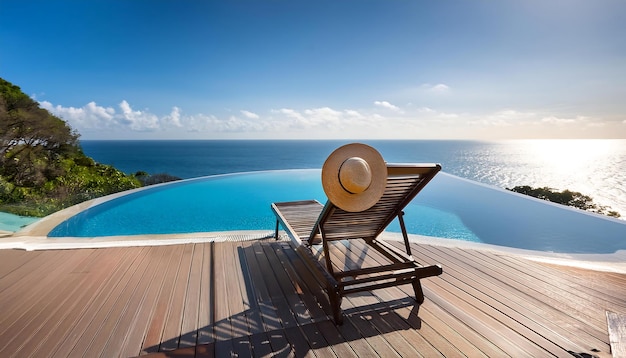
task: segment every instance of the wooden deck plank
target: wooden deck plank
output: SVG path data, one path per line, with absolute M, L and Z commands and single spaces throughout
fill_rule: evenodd
M 277 254 L 277 251 L 281 251 L 277 245 L 263 245 L 265 254 L 276 279 L 275 281 L 283 296 L 286 300 L 291 312 L 291 314 L 297 325 L 306 325 L 313 322 L 310 314 L 297 292 L 299 288 L 295 287 Z
M 14 275 L 5 277 L 11 287 L 4 291 L 0 301 L 0 306 L 4 309 L 7 314 L 0 317 L 0 335 L 23 314 L 38 301 L 43 299 L 49 286 L 55 282 L 58 282 L 58 277 L 66 272 L 67 266 L 77 265 L 79 261 L 84 258 L 85 253 L 83 252 L 73 256 L 64 252 L 59 252 L 60 259 L 58 262 L 44 261 L 40 268 L 34 261 L 33 265 L 29 264 L 21 265 L 20 270 L 14 271 Z M 25 280 L 24 277 L 29 277 L 31 280 Z
M 373 355 L 375 353 L 368 344 L 357 347 L 351 346 L 347 339 L 337 327 L 329 321 L 332 315 L 330 306 L 328 301 L 319 282 L 304 263 L 296 252 L 291 244 L 283 242 L 275 244 L 280 246 L 283 251 L 278 251 L 281 256 L 284 255 L 288 260 L 283 261 L 289 263 L 288 270 L 290 274 L 290 279 L 296 282 L 301 292 L 299 292 L 309 311 L 312 319 L 323 336 L 338 357 L 365 356 Z M 358 354 L 354 351 L 361 352 Z
M 251 336 L 263 332 L 263 325 L 258 306 L 257 300 L 253 286 L 252 279 L 248 262 L 245 251 L 249 249 L 251 242 L 243 242 L 237 245 L 231 245 L 233 256 L 237 258 L 239 267 L 236 271 L 241 293 L 243 309 L 243 314 L 245 318 L 246 326 L 246 335 Z
M 82 279 L 81 275 L 72 275 L 63 281 L 51 292 L 30 297 L 29 302 L 26 306 L 31 306 L 25 309 L 24 314 L 10 324 L 4 327 L 6 331 L 11 333 L 15 337 L 2 340 L 2 347 L 0 347 L 0 356 L 6 356 L 10 352 L 17 351 L 30 341 L 29 337 L 38 333 L 47 320 L 47 317 L 54 314 L 76 291 Z M 57 280 L 63 277 L 62 268 L 70 264 L 74 266 L 78 264 L 77 260 L 84 260 L 78 255 L 75 260 L 68 260 L 62 265 L 60 264 L 54 274 L 50 274 L 51 277 Z
M 225 273 L 228 278 L 227 291 L 230 316 L 230 320 L 233 337 L 239 339 L 233 343 L 234 354 L 237 356 L 252 356 L 252 344 L 249 338 L 252 334 L 247 315 L 247 311 L 250 307 L 246 285 L 242 272 L 242 258 L 237 250 L 238 244 L 232 243 L 228 243 L 224 245 L 226 248 L 224 254 L 230 261 L 225 267 Z
M 98 353 L 102 357 L 120 356 L 125 343 L 133 329 L 134 325 L 139 322 L 138 315 L 143 307 L 144 309 L 145 297 L 152 283 L 158 269 L 152 262 L 159 261 L 162 253 L 157 247 L 151 247 L 146 253 L 146 261 L 143 272 L 138 272 L 137 279 L 132 287 L 127 291 L 129 295 L 120 297 L 119 303 L 116 305 L 124 307 L 118 313 L 112 312 L 101 329 L 103 332 L 102 336 L 106 338 L 108 330 L 110 332 L 104 345 L 92 346 L 91 349 L 94 355 Z M 111 326 L 110 330 L 105 328 L 107 324 Z M 138 354 L 139 350 L 137 350 L 134 354 Z
M 428 300 L 419 308 L 419 313 L 415 313 L 416 319 L 421 321 L 423 319 L 447 340 L 461 351 L 470 356 L 503 357 L 507 355 L 495 345 L 470 327 L 447 312 L 437 305 Z
M 215 271 L 215 320 L 213 325 L 216 343 L 215 346 L 215 355 L 219 357 L 231 355 L 233 351 L 231 339 L 233 336 L 232 328 L 230 322 L 230 313 L 228 309 L 228 298 L 226 294 L 227 291 L 226 286 L 230 278 L 226 276 L 225 269 L 226 262 L 224 259 L 224 253 L 225 249 L 224 245 L 215 245 L 214 249 Z
M 160 350 L 165 351 L 173 350 L 179 348 L 184 307 L 189 281 L 189 277 L 195 245 L 185 245 L 185 247 L 172 290 L 171 300 L 170 300 L 161 343 Z
M 194 249 L 191 260 L 191 264 L 188 279 L 187 290 L 183 307 L 183 318 L 181 328 L 181 338 L 179 344 L 179 348 L 192 347 L 198 345 L 198 326 L 201 302 L 200 300 L 203 262 L 204 258 L 204 251 L 201 244 L 193 244 Z
M 452 272 L 456 264 L 461 263 L 460 270 L 453 274 L 455 278 L 467 278 L 466 290 L 470 291 L 474 288 L 470 284 L 481 285 L 479 289 L 489 293 L 491 283 L 495 285 L 491 297 L 498 297 L 499 293 L 506 292 L 506 295 L 500 295 L 501 303 L 512 305 L 517 304 L 516 308 L 521 314 L 523 320 L 528 317 L 532 317 L 534 322 L 524 321 L 530 326 L 541 334 L 551 338 L 562 347 L 573 349 L 583 348 L 586 352 L 594 348 L 602 350 L 606 348 L 606 343 L 588 334 L 590 330 L 588 326 L 570 318 L 569 312 L 565 312 L 546 304 L 538 297 L 532 286 L 534 281 L 527 281 L 526 285 L 516 284 L 504 276 L 498 277 L 504 273 L 493 270 L 487 274 L 480 270 L 476 273 L 472 273 L 471 265 L 463 264 L 467 260 L 458 260 L 458 256 L 453 252 L 448 252 L 449 262 L 440 256 L 446 266 L 447 264 Z M 508 285 L 512 284 L 518 288 L 512 291 Z M 427 251 L 437 251 L 437 248 L 429 247 Z M 511 310 L 504 310 L 510 314 L 513 314 Z M 601 336 L 606 336 L 601 332 L 597 332 Z
M 483 343 L 484 339 L 480 339 L 476 334 L 465 326 L 459 326 L 458 321 L 443 311 L 429 301 L 425 301 L 421 306 L 415 300 L 400 288 L 391 288 L 393 289 L 378 290 L 374 293 L 381 299 L 381 304 L 394 301 L 402 303 L 390 308 L 396 314 L 388 314 L 387 319 L 393 327 L 398 327 L 409 342 L 422 341 L 418 346 L 421 354 L 428 357 L 443 354 L 447 356 L 457 355 L 461 352 L 469 357 L 479 357 L 485 355 L 484 351 L 490 352 L 492 356 L 504 356 L 503 352 L 494 350 L 490 347 L 486 348 Z M 464 337 L 474 337 L 471 343 Z M 438 314 L 431 313 L 434 309 Z M 478 345 L 484 349 L 479 349 Z M 457 332 L 460 328 L 461 333 Z
M 54 282 L 58 282 L 63 275 L 87 256 L 89 252 L 84 252 L 73 257 L 67 256 L 55 265 L 52 264 L 44 265 L 44 268 L 38 269 L 32 265 L 22 266 L 25 269 L 15 273 L 22 278 L 16 281 L 14 277 L 5 276 L 10 283 L 16 282 L 11 287 L 3 291 L 0 300 L 1 307 L 5 310 L 6 314 L 0 317 L 0 336 L 12 325 L 19 321 L 23 315 L 27 313 L 32 307 L 36 307 L 42 299 L 43 301 L 49 285 Z M 25 277 L 30 278 L 30 280 L 24 280 Z M 32 268 L 32 271 L 25 271 Z M 60 256 L 64 256 L 62 252 Z
M 25 265 L 32 261 L 39 253 L 30 256 L 26 251 L 18 250 L 0 250 L 0 278 L 6 285 L 0 288 L 0 294 L 1 292 L 10 288 L 12 283 L 19 282 L 19 275 L 15 275 L 15 271 L 19 270 L 21 266 Z M 13 275 L 18 278 L 11 280 L 7 278 L 9 275 Z M 29 272 L 28 268 L 25 272 Z
M 525 269 L 533 272 L 533 275 L 539 277 L 545 282 L 552 282 L 555 277 L 565 284 L 560 288 L 565 292 L 571 292 L 576 294 L 580 298 L 591 299 L 603 306 L 608 304 L 616 310 L 626 310 L 626 298 L 621 296 L 618 287 L 626 284 L 626 280 L 613 279 L 610 274 L 604 275 L 603 278 L 592 279 L 587 275 L 575 275 L 573 269 L 561 266 L 562 269 L 555 269 L 546 265 L 524 265 Z M 501 255 L 499 261 L 512 266 L 523 265 L 523 262 L 514 257 L 509 256 L 504 259 Z
M 346 266 L 350 269 L 358 267 L 373 267 L 386 264 L 390 262 L 387 258 L 368 247 L 363 241 L 353 240 L 342 242 L 340 246 L 336 246 L 338 251 L 345 254 L 341 259 L 346 261 Z M 454 350 L 449 343 L 433 335 L 428 326 L 414 323 L 412 327 L 408 321 L 407 323 L 411 328 L 420 328 L 420 335 L 430 336 L 429 344 L 421 346 L 421 351 L 428 356 L 436 356 L 440 355 L 447 356 L 454 356 L 460 352 Z M 409 299 L 404 302 L 410 302 L 416 304 L 414 300 L 413 294 L 409 295 L 405 294 L 404 299 Z M 362 309 L 361 305 L 370 306 L 365 302 L 355 301 L 359 304 L 358 309 Z M 368 252 L 367 256 L 358 253 L 359 251 Z M 379 304 L 384 306 L 387 304 L 381 301 Z M 362 297 L 366 296 L 366 293 L 359 296 Z M 349 300 L 351 295 L 346 296 Z M 380 327 L 381 323 L 375 326 Z M 374 292 L 384 291 L 378 290 Z M 354 259 L 357 258 L 358 262 Z
M 606 313 L 609 335 L 611 351 L 614 357 L 626 357 L 626 314 L 620 314 L 612 312 L 607 311 Z
M 69 305 L 69 307 L 62 307 L 67 315 L 66 319 L 60 322 L 56 332 L 51 332 L 49 340 L 52 344 L 41 348 L 48 354 L 55 349 L 55 345 L 59 344 L 59 340 L 64 340 L 68 335 L 67 331 L 74 328 L 75 321 L 71 318 L 78 317 L 85 312 L 77 308 L 81 306 L 75 306 Z M 49 292 L 58 292 L 71 297 L 71 290 L 63 291 L 59 286 L 68 281 L 72 281 L 76 273 L 71 270 L 67 270 L 64 275 L 60 275 L 55 283 L 51 285 L 43 285 L 38 276 L 30 277 L 27 275 L 22 278 L 26 282 L 37 282 Z M 58 261 L 66 254 L 71 256 L 72 252 L 58 251 L 48 251 L 39 256 L 42 260 L 42 263 L 50 262 L 54 263 L 56 267 L 61 267 L 62 263 Z M 94 292 L 90 290 L 89 285 L 76 285 L 87 292 L 87 303 L 89 304 L 94 301 L 93 296 Z M 50 317 L 46 314 L 41 314 L 36 318 L 41 321 L 46 321 Z M 80 302 L 80 296 L 76 297 L 72 297 L 74 303 Z M 86 273 L 90 280 L 92 278 L 88 272 L 83 270 L 83 274 Z M 82 253 L 92 253 L 94 250 L 86 250 Z M 28 301 L 27 297 L 23 296 L 21 300 Z M 28 346 L 28 349 L 37 349 L 37 347 Z M 29 337 L 23 337 L 24 341 Z M 80 314 L 75 316 L 75 312 Z M 71 306 L 75 309 L 70 310 Z
M 324 357 L 333 356 L 336 354 L 327 341 L 320 328 L 316 323 L 316 318 L 325 320 L 328 317 L 316 307 L 316 302 L 309 300 L 310 296 L 305 297 L 304 291 L 308 291 L 293 269 L 288 256 L 284 252 L 285 248 L 293 252 L 292 247 L 286 243 L 277 243 L 275 244 L 265 245 L 274 249 L 269 256 L 272 263 L 274 263 L 273 267 L 284 293 L 289 297 L 288 301 L 298 319 L 302 331 L 315 355 Z M 311 312 L 317 312 L 318 316 L 314 316 Z
M 275 248 L 274 253 L 283 266 L 284 272 L 283 279 L 288 276 L 288 280 L 292 283 L 295 294 L 305 310 L 302 314 L 306 315 L 311 322 L 316 322 L 329 319 L 329 316 L 322 310 L 314 296 L 301 278 L 295 266 L 297 265 L 302 271 L 304 268 L 303 264 L 297 254 L 292 245 L 286 242 L 283 242 L 270 245 Z M 303 274 L 307 272 L 305 270 Z
M 243 356 L 337 356 L 341 358 L 359 356 L 503 356 L 544 355 L 569 356 L 570 352 L 609 357 L 610 342 L 605 313 L 610 307 L 623 314 L 626 275 L 598 272 L 534 262 L 520 257 L 481 251 L 413 245 L 414 255 L 419 262 L 439 262 L 445 267 L 443 276 L 422 280 L 427 301 L 419 307 L 414 304 L 412 286 L 406 285 L 345 296 L 343 303 L 346 317 L 344 326 L 335 326 L 329 316 L 330 308 L 320 283 L 290 244 L 282 240 L 193 244 L 146 248 L 97 249 L 32 252 L 1 250 L 0 255 L 8 264 L 0 263 L 0 301 L 8 304 L 0 307 L 0 317 L 11 326 L 1 326 L 2 356 L 71 356 L 75 355 L 128 356 L 153 352 L 157 355 L 210 357 L 233 353 Z M 380 258 L 374 255 L 365 259 L 359 252 L 359 244 L 337 247 L 333 253 L 349 267 L 357 264 L 376 265 Z M 224 325 L 228 328 L 217 342 L 212 335 Z M 166 327 L 173 322 L 177 329 L 165 334 Z M 160 348 L 172 347 L 176 350 L 157 353 Z M 591 307 L 584 312 L 577 307 Z
M 509 331 L 510 336 L 516 341 L 522 341 L 521 347 L 535 356 L 539 356 L 548 353 L 557 356 L 565 354 L 564 350 L 553 342 L 535 331 L 528 328 L 528 323 L 523 316 L 517 315 L 486 295 L 482 294 L 479 297 L 472 295 L 480 292 L 467 286 L 463 288 L 458 287 L 446 280 L 442 280 L 435 283 L 437 285 L 458 297 L 463 299 L 476 310 L 477 314 L 484 314 L 497 321 L 499 325 Z M 528 340 L 533 344 L 523 344 L 523 340 L 517 337 L 518 335 Z M 504 329 L 500 327 L 499 331 L 502 332 Z
M 29 333 L 20 336 L 21 346 L 18 353 L 23 356 L 37 356 L 36 352 L 38 348 L 45 344 L 48 339 L 53 336 L 58 328 L 62 323 L 70 318 L 70 313 L 78 309 L 83 298 L 88 295 L 92 288 L 100 283 L 98 280 L 92 280 L 87 269 L 80 276 L 79 280 L 74 287 L 64 291 L 56 287 L 57 291 L 61 293 L 58 300 L 52 300 L 50 296 L 46 297 L 50 303 L 49 308 L 44 310 L 37 318 L 34 322 L 39 322 L 39 327 L 24 330 Z M 98 261 L 103 255 L 95 249 L 93 254 L 89 256 L 89 261 Z M 12 349 L 5 346 L 8 352 Z M 6 344 L 8 342 L 3 340 Z
M 213 253 L 214 243 L 205 243 L 203 246 L 203 257 L 201 273 L 200 296 L 200 302 L 198 322 L 198 344 L 201 345 L 212 343 L 216 340 L 213 333 L 215 289 L 214 285 L 215 283 L 214 275 L 215 273 Z
M 612 290 L 608 292 L 601 292 L 592 288 L 590 281 L 583 279 L 574 280 L 565 271 L 555 270 L 546 271 L 546 267 L 539 265 L 524 266 L 525 277 L 534 277 L 543 291 L 550 290 L 569 301 L 579 301 L 584 300 L 588 309 L 595 309 L 597 314 L 604 312 L 606 307 L 616 310 L 622 310 L 626 309 L 626 300 L 622 297 L 617 298 L 612 296 Z M 520 270 L 516 261 L 512 261 L 509 256 L 497 255 L 493 255 L 491 259 L 494 264 L 513 269 L 517 274 Z M 599 327 L 603 327 L 603 320 L 598 320 Z
M 350 255 L 346 256 L 340 256 L 349 250 L 358 250 L 359 247 L 364 248 L 366 247 L 364 243 L 358 241 L 352 240 L 350 243 L 351 249 L 344 245 L 339 245 L 335 246 L 335 250 L 330 253 L 336 256 L 332 259 L 335 261 L 342 260 L 344 261 L 344 267 L 347 269 L 351 269 L 365 263 L 361 262 L 356 262 L 350 258 Z M 449 351 L 448 344 L 444 341 L 440 340 L 435 334 L 435 336 L 431 335 L 430 338 L 430 342 L 439 345 L 439 350 L 449 354 L 453 354 Z M 413 292 L 405 292 L 410 296 L 408 297 L 413 297 Z M 387 259 L 381 256 L 381 258 L 385 264 Z M 369 262 L 368 265 L 373 266 L 376 264 Z M 360 257 L 357 253 L 357 257 Z M 424 332 L 427 334 L 430 332 Z M 411 289 L 409 284 L 409 289 Z M 352 257 L 355 257 L 353 254 Z M 351 296 L 347 296 L 348 298 Z
M 97 250 L 100 254 L 97 259 L 90 261 L 91 266 L 84 269 L 88 273 L 85 277 L 87 283 L 79 286 L 82 294 L 72 297 L 72 304 L 63 307 L 64 315 L 56 323 L 44 340 L 42 340 L 33 352 L 32 356 L 52 356 L 71 337 L 76 337 L 80 332 L 80 322 L 93 306 L 98 304 L 98 297 L 101 297 L 115 286 L 120 275 L 127 271 L 128 267 L 136 257 L 136 251 L 129 250 L 122 252 L 114 249 L 110 250 Z M 58 259 L 53 252 L 47 252 L 49 261 L 54 261 Z
M 351 325 L 367 344 L 371 346 L 372 350 L 382 357 L 398 357 L 399 355 L 385 338 L 377 331 L 375 326 L 366 318 L 371 314 L 368 310 L 365 315 L 363 314 L 358 301 L 357 295 L 349 295 L 344 298 L 342 302 L 342 307 L 344 314 L 344 323 L 342 328 L 349 322 Z
M 284 355 L 294 355 L 289 344 L 278 315 L 277 309 L 272 302 L 268 287 L 265 282 L 265 276 L 269 274 L 266 267 L 261 264 L 265 261 L 265 255 L 261 244 L 255 242 L 248 246 L 245 252 L 246 256 L 246 261 L 248 265 L 252 279 L 252 289 L 254 294 L 265 332 L 266 332 L 268 341 L 273 351 L 280 352 Z
M 123 339 L 123 344 L 120 345 L 119 356 L 129 357 L 139 355 L 141 351 L 151 318 L 156 307 L 158 298 L 163 282 L 165 276 L 170 263 L 170 259 L 173 254 L 173 250 L 170 250 L 166 247 L 154 247 L 154 259 L 150 269 L 153 273 L 148 286 L 143 295 L 142 300 L 132 320 L 129 324 L 131 326 Z M 111 346 L 115 347 L 115 338 L 110 341 Z M 115 356 L 113 353 L 107 356 Z
M 315 335 L 309 337 L 301 328 L 306 325 L 310 326 L 311 320 L 295 291 L 295 290 L 275 253 L 276 247 L 272 245 L 262 245 L 264 250 L 265 257 L 267 260 L 266 272 L 272 271 L 273 275 L 264 275 L 265 282 L 271 287 L 270 292 L 272 301 L 278 309 L 280 318 L 288 338 L 292 343 L 292 348 L 296 356 L 308 356 L 313 355 L 313 350 L 319 346 L 319 341 L 313 340 Z M 335 354 L 330 351 L 326 351 L 327 356 Z
M 401 323 L 392 321 L 395 316 L 394 311 L 389 308 L 389 302 L 381 302 L 375 294 L 365 292 L 357 295 L 350 295 L 349 300 L 355 305 L 355 312 L 358 312 L 361 319 L 369 322 L 376 330 L 373 334 L 379 336 L 385 340 L 390 348 L 398 355 L 402 357 L 415 357 L 421 354 L 407 341 L 402 333 L 402 329 L 412 329 L 409 327 L 402 327 Z M 377 307 L 372 310 L 371 307 Z M 399 324 L 395 326 L 392 324 Z
M 158 352 L 163 338 L 163 332 L 175 281 L 179 265 L 180 267 L 185 245 L 178 245 L 172 248 L 172 254 L 169 259 L 168 266 L 162 281 L 157 302 L 148 325 L 147 332 L 142 347 L 142 353 L 149 353 Z
M 133 269 L 128 272 L 121 284 L 116 287 L 116 295 L 111 295 L 105 302 L 92 318 L 92 320 L 87 328 L 83 333 L 82 337 L 73 347 L 70 356 L 98 356 L 102 351 L 110 338 L 110 334 L 115 330 L 119 319 L 127 310 L 130 298 L 135 296 L 138 288 L 143 280 L 146 271 L 150 264 L 150 260 L 147 253 L 151 248 L 147 247 L 142 249 L 138 258 L 133 265 Z
M 421 308 L 414 299 L 414 294 L 411 286 L 407 286 L 403 291 L 400 287 L 376 291 L 376 295 L 381 297 L 381 304 L 394 300 L 400 300 L 409 303 L 399 306 L 398 311 L 405 311 L 406 323 L 412 328 L 419 331 L 421 338 L 428 343 L 421 347 L 432 347 L 436 349 L 438 353 L 430 352 L 426 353 L 429 357 L 439 353 L 445 356 L 457 356 L 462 353 L 474 357 L 480 356 L 482 352 L 471 345 L 465 344 L 465 339 L 454 332 L 450 328 L 447 324 L 441 324 L 433 317 L 433 321 L 427 321 L 417 316 L 417 313 Z M 378 264 L 385 264 L 388 260 L 381 254 L 378 258 Z M 393 327 L 403 327 L 402 323 L 396 320 Z M 387 319 L 402 316 L 387 315 Z M 407 329 L 403 332 L 415 332 L 411 329 Z M 434 325 L 437 325 L 438 331 L 434 329 Z M 411 341 L 416 338 L 410 337 Z M 375 256 L 369 256 L 375 259 Z
M 280 325 L 277 321 L 277 314 L 271 303 L 269 292 L 264 283 L 262 271 L 257 260 L 257 255 L 263 255 L 262 249 L 253 243 L 244 248 L 245 263 L 248 269 L 248 274 L 251 285 L 248 292 L 252 299 L 250 300 L 251 310 L 250 318 L 251 324 L 254 324 L 254 332 L 258 331 L 267 332 L 273 330 L 278 329 Z
M 485 256 L 480 253 L 478 253 L 472 257 L 476 263 L 474 266 L 480 265 L 480 270 L 486 274 L 492 275 L 508 285 L 513 287 L 518 291 L 530 297 L 536 298 L 539 302 L 543 302 L 559 311 L 566 316 L 575 312 L 577 319 L 588 329 L 590 333 L 600 339 L 605 336 L 605 322 L 599 316 L 603 315 L 604 311 L 587 299 L 571 293 L 564 292 L 562 288 L 555 288 L 556 285 L 552 285 L 541 281 L 536 278 L 518 270 L 511 270 L 504 267 L 499 267 L 495 262 L 495 256 L 485 261 Z M 460 257 L 469 258 L 467 253 L 453 248 L 452 253 Z
M 468 292 L 473 291 L 473 295 L 485 295 L 498 301 L 493 307 L 500 306 L 500 310 L 516 316 L 522 315 L 521 321 L 527 319 L 532 320 L 529 324 L 542 332 L 547 337 L 560 342 L 561 346 L 578 347 L 593 347 L 603 343 L 588 334 L 588 329 L 577 327 L 578 322 L 544 304 L 533 296 L 520 293 L 515 294 L 510 293 L 506 295 L 502 292 L 509 292 L 502 285 L 502 281 L 493 280 L 491 276 L 476 273 L 469 266 L 454 260 L 452 257 L 436 256 L 436 252 L 430 254 L 445 263 L 448 272 L 453 275 L 445 277 L 460 285 L 466 285 Z M 577 344 L 564 336 L 577 337 L 576 341 L 588 343 Z M 555 333 L 564 329 L 571 334 Z M 504 304 L 509 308 L 501 308 Z
M 54 356 L 67 357 L 72 353 L 79 355 L 83 353 L 97 336 L 100 324 L 107 315 L 135 271 L 141 261 L 141 250 L 132 250 L 129 259 L 119 272 L 119 277 L 111 277 L 106 286 L 97 294 L 93 294 L 90 300 L 81 313 L 70 329 L 70 334 L 65 337 L 56 348 L 54 352 Z

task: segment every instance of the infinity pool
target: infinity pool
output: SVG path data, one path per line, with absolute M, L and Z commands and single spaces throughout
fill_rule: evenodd
M 103 202 L 79 213 L 60 224 L 49 233 L 48 237 L 93 237 L 131 235 L 188 233 L 239 230 L 274 230 L 275 219 L 270 209 L 270 202 L 315 199 L 323 203 L 326 198 L 321 186 L 320 170 L 285 170 L 224 175 L 194 179 L 150 187 Z M 463 179 L 441 172 L 405 209 L 405 219 L 408 233 L 492 244 L 516 248 L 565 253 L 610 253 L 626 249 L 626 222 L 608 218 L 549 203 Z M 400 232 L 399 225 L 395 221 L 387 231 Z

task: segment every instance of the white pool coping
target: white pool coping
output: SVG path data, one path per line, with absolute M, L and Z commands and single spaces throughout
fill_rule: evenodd
M 245 230 L 241 231 L 234 231 L 199 233 L 144 235 L 118 236 L 86 238 L 50 238 L 40 235 L 30 235 L 28 231 L 18 233 L 0 238 L 0 249 L 15 249 L 31 251 L 42 250 L 90 249 L 101 248 L 148 246 L 172 245 L 197 243 L 254 240 L 274 237 L 274 230 Z M 626 274 L 626 249 L 610 254 L 574 254 L 556 253 L 519 249 L 483 243 L 478 243 L 454 239 L 436 238 L 411 234 L 410 241 L 421 245 L 440 246 L 454 248 L 484 251 L 506 255 L 514 255 L 541 262 L 582 268 L 594 270 Z M 385 232 L 383 238 L 389 240 L 402 240 L 401 233 Z M 284 231 L 280 234 L 285 237 Z

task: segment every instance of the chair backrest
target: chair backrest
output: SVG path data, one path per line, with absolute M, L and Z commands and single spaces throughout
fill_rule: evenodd
M 324 230 L 324 237 L 327 241 L 358 238 L 368 240 L 375 239 L 428 183 L 441 169 L 440 164 L 387 164 L 388 177 L 385 192 L 378 202 L 370 208 L 361 212 L 346 212 L 327 201 L 309 238 L 309 242 L 314 242 L 321 238 L 321 230 Z

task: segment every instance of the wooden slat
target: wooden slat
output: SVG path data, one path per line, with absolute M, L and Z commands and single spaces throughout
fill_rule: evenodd
M 115 289 L 116 295 L 111 295 L 99 309 L 83 333 L 81 339 L 71 348 L 70 355 L 79 356 L 96 356 L 103 351 L 111 336 L 117 326 L 118 321 L 124 314 L 127 310 L 132 297 L 137 297 L 137 293 L 144 287 L 145 279 L 145 275 L 151 262 L 147 252 L 151 249 L 147 246 L 138 257 L 131 270 Z M 124 330 L 128 327 L 123 327 Z
M 227 276 L 226 267 L 229 263 L 227 257 L 225 257 L 226 245 L 215 245 L 215 253 L 214 257 L 215 263 L 215 290 L 216 294 L 215 298 L 215 320 L 213 324 L 216 343 L 215 348 L 216 352 L 216 356 L 230 356 L 234 350 L 232 343 L 231 338 L 234 337 L 230 320 L 231 314 L 229 310 L 227 290 L 228 283 L 231 278 Z M 232 319 L 238 319 L 234 313 Z
M 612 312 L 607 311 L 606 313 L 608 328 L 610 345 L 611 347 L 611 352 L 614 357 L 626 357 L 626 314 L 620 314 Z
M 152 352 L 156 355 L 209 357 L 233 353 L 242 356 L 266 356 L 275 353 L 286 356 L 468 356 L 569 356 L 573 353 L 610 357 L 610 320 L 605 313 L 614 307 L 617 315 L 623 315 L 626 275 L 592 271 L 533 262 L 519 257 L 483 251 L 412 245 L 413 254 L 419 262 L 440 262 L 448 269 L 442 276 L 423 282 L 426 300 L 420 307 L 415 304 L 411 284 L 344 297 L 345 324 L 339 327 L 332 324 L 330 308 L 319 279 L 288 242 L 271 240 L 239 243 L 205 243 L 146 248 L 97 249 L 33 252 L 3 250 L 0 254 L 9 263 L 0 267 L 0 301 L 8 304 L 0 307 L 0 318 L 10 326 L 1 326 L 2 356 L 129 356 Z M 363 256 L 367 246 L 357 241 L 348 244 L 339 241 L 331 253 L 348 267 L 356 265 L 376 265 L 387 259 L 373 251 Z M 224 324 L 229 330 L 216 342 L 211 334 Z M 164 335 L 168 322 L 177 322 L 177 328 Z M 185 337 L 197 337 L 197 346 L 180 347 L 192 343 Z M 389 242 L 401 248 L 401 242 Z M 174 342 L 180 342 L 172 352 Z
M 119 349 L 119 356 L 136 356 L 140 354 L 152 315 L 157 305 L 159 294 L 163 284 L 163 280 L 170 265 L 173 252 L 166 247 L 155 247 L 151 251 L 157 261 L 155 264 L 151 265 L 149 269 L 153 274 L 150 280 L 148 288 L 145 290 L 138 308 L 136 310 L 134 316 L 129 315 L 130 323 L 123 323 L 118 326 L 122 327 L 126 324 L 133 326 L 125 333 L 122 345 L 115 343 L 116 339 L 112 339 L 109 344 L 113 350 L 117 345 Z M 112 352 L 109 356 L 116 356 Z M 120 333 L 124 331 L 121 328 Z
M 507 292 L 498 281 L 492 280 L 490 276 L 479 274 L 466 265 L 460 265 L 453 260 L 447 261 L 451 257 L 439 256 L 432 254 L 436 258 L 445 262 L 447 271 L 451 275 L 445 275 L 442 277 L 459 287 L 464 287 L 467 292 L 489 302 L 493 307 L 510 316 L 516 317 L 521 321 L 527 321 L 526 325 L 531 325 L 538 329 L 542 326 L 546 327 L 543 334 L 552 339 L 560 342 L 564 346 L 568 346 L 571 350 L 578 346 L 561 335 L 554 335 L 555 330 L 562 327 L 559 325 L 571 326 L 573 322 L 557 321 L 561 317 L 543 308 L 542 302 L 535 302 L 532 297 L 524 295 L 522 296 L 507 294 L 502 294 Z M 579 338 L 588 334 L 582 330 L 571 333 Z M 594 340 L 589 340 L 587 346 L 595 346 L 598 342 Z M 546 320 L 545 317 L 553 317 L 553 320 Z
M 90 261 L 90 266 L 83 269 L 87 273 L 83 284 L 78 285 L 80 294 L 73 296 L 68 292 L 63 292 L 71 297 L 69 305 L 63 305 L 60 311 L 64 313 L 50 328 L 49 334 L 43 340 L 39 342 L 38 347 L 28 347 L 33 349 L 32 356 L 52 356 L 70 337 L 74 336 L 80 332 L 82 322 L 87 322 L 82 318 L 90 315 L 89 311 L 97 305 L 97 298 L 102 297 L 116 285 L 120 276 L 124 274 L 136 258 L 136 252 L 130 251 L 121 252 L 118 248 L 108 250 L 97 250 L 99 255 Z M 52 254 L 48 258 L 54 258 L 52 251 L 45 254 Z M 30 355 L 26 349 L 26 355 Z
M 95 351 L 99 352 L 102 357 L 111 357 L 123 355 L 122 353 L 128 342 L 133 342 L 134 349 L 127 356 L 139 354 L 141 346 L 135 343 L 139 340 L 143 338 L 148 316 L 147 311 L 152 308 L 149 302 L 153 299 L 154 293 L 158 287 L 155 283 L 155 277 L 165 269 L 165 265 L 152 265 L 154 258 L 158 263 L 163 262 L 162 258 L 166 251 L 158 247 L 152 247 L 147 254 L 149 261 L 143 275 L 128 298 L 124 310 L 119 314 L 114 326 L 104 347 L 94 347 Z M 135 330 L 135 326 L 140 326 L 139 329 Z M 122 301 L 119 306 L 123 306 Z
M 598 310 L 593 313 L 592 301 L 586 300 L 582 300 L 578 294 L 574 292 L 567 292 L 561 288 L 562 282 L 555 280 L 548 282 L 543 281 L 544 277 L 530 275 L 523 270 L 513 270 L 507 267 L 499 266 L 496 255 L 484 256 L 481 252 L 477 252 L 473 258 L 478 261 L 481 270 L 488 272 L 490 270 L 492 275 L 499 277 L 525 294 L 529 297 L 537 297 L 538 300 L 545 302 L 558 309 L 563 313 L 567 314 L 576 311 L 578 316 L 583 319 L 586 326 L 592 332 L 595 330 L 601 332 L 604 328 L 605 322 L 600 316 L 604 314 L 604 310 Z M 454 253 L 466 258 L 468 253 L 454 248 Z
M 172 249 L 172 254 L 169 259 L 168 268 L 162 278 L 161 285 L 157 301 L 153 311 L 152 316 L 148 324 L 148 328 L 143 342 L 142 353 L 147 353 L 158 352 L 161 346 L 161 342 L 165 340 L 163 337 L 163 332 L 167 315 L 169 308 L 170 300 L 179 266 L 180 266 L 185 246 L 179 245 Z
M 214 305 L 216 292 L 214 287 L 215 283 L 215 262 L 213 253 L 214 251 L 214 243 L 202 244 L 203 256 L 200 283 L 200 294 L 197 341 L 199 345 L 214 343 L 215 339 L 212 325 L 214 321 Z
M 77 293 L 77 288 L 83 280 L 84 275 L 77 274 L 62 280 L 63 273 L 61 268 L 66 269 L 70 266 L 78 264 L 75 260 L 68 260 L 57 267 L 54 273 L 51 272 L 49 276 L 61 281 L 54 291 L 50 292 L 42 292 L 30 297 L 22 297 L 24 305 L 20 308 L 24 310 L 22 315 L 13 321 L 9 320 L 3 328 L 12 334 L 14 338 L 2 339 L 3 344 L 0 348 L 0 356 L 7 356 L 9 352 L 21 349 L 26 344 L 31 343 L 30 336 L 47 333 L 40 331 L 42 326 L 46 324 L 49 316 L 58 312 L 59 307 L 67 303 L 68 296 L 71 296 Z M 77 255 L 76 259 L 83 260 L 82 255 Z M 10 314 L 9 317 L 13 317 L 18 316 Z M 92 253 L 84 252 L 90 256 Z M 41 290 L 44 286 L 38 286 Z M 34 340 L 32 344 L 38 344 Z

